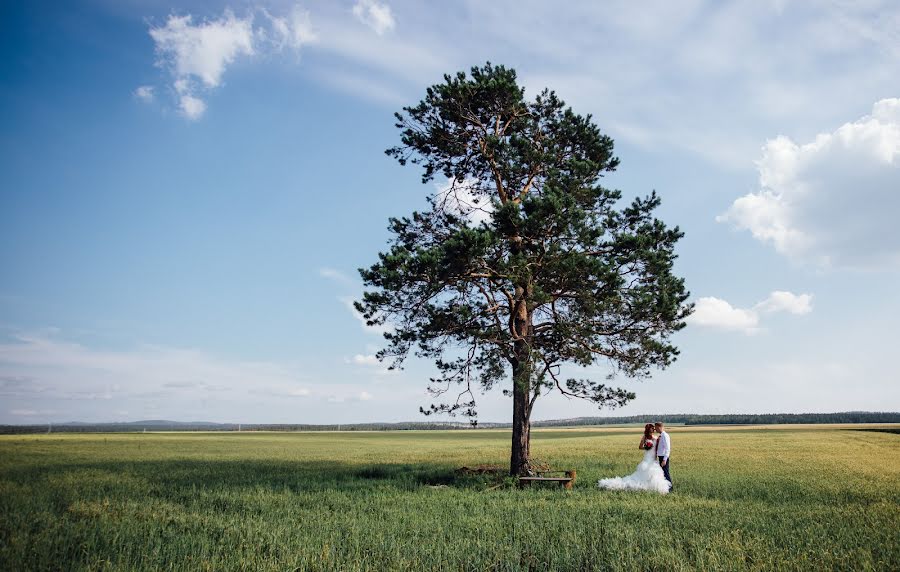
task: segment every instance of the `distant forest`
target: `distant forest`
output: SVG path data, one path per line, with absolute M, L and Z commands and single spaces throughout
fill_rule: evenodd
M 456 422 L 421 422 L 334 424 L 325 425 L 311 424 L 246 424 L 166 421 L 161 419 L 124 423 L 75 423 L 32 425 L 0 425 L 0 434 L 107 432 L 177 431 L 381 431 L 404 430 L 466 430 L 474 427 L 468 423 Z M 791 424 L 866 423 L 900 423 L 900 412 L 843 412 L 837 413 L 764 414 L 734 414 L 712 415 L 687 414 L 641 415 L 622 417 L 585 417 L 568 419 L 537 421 L 532 423 L 532 427 L 566 427 L 639 424 L 658 421 L 674 425 L 736 425 Z M 477 428 L 510 428 L 510 423 L 478 423 Z

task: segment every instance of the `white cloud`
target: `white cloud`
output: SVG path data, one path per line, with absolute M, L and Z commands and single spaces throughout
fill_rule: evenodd
M 773 245 L 778 252 L 792 259 L 825 267 L 875 268 L 900 267 L 900 233 L 896 232 L 896 213 L 900 211 L 900 99 L 885 99 L 874 104 L 871 115 L 843 125 L 831 133 L 821 133 L 808 143 L 798 144 L 784 136 L 768 141 L 764 147 L 762 159 L 758 163 L 760 190 L 737 199 L 726 213 L 716 218 L 720 222 L 729 222 L 738 229 L 749 230 L 756 239 Z
M 742 331 L 746 333 L 753 333 L 758 331 L 759 316 L 752 310 L 747 310 L 733 307 L 727 301 L 714 297 L 701 297 L 696 302 L 694 312 L 687 320 L 689 324 L 726 330 Z
M 387 4 L 378 2 L 375 0 L 359 0 L 354 6 L 352 11 L 356 18 L 374 30 L 378 35 L 382 35 L 395 28 L 395 21 L 390 8 Z
M 171 68 L 173 75 L 179 79 L 199 78 L 206 87 L 215 87 L 219 85 L 226 66 L 232 63 L 239 55 L 254 55 L 254 33 L 252 25 L 253 17 L 237 18 L 231 11 L 226 10 L 222 17 L 194 25 L 192 15 L 178 16 L 171 15 L 164 26 L 150 29 L 150 35 L 155 41 L 160 65 Z
M 774 291 L 768 297 L 751 308 L 745 309 L 735 307 L 725 300 L 714 297 L 703 297 L 696 300 L 694 312 L 687 320 L 688 324 L 704 327 L 730 331 L 738 331 L 748 334 L 754 334 L 760 331 L 760 315 L 782 312 L 798 315 L 806 314 L 812 311 L 812 296 L 808 294 L 797 295 L 786 291 Z
M 197 120 L 205 113 L 206 105 L 204 101 L 189 94 L 182 94 L 179 99 L 179 108 L 182 114 L 187 118 L 191 120 Z
M 281 51 L 287 46 L 298 52 L 301 47 L 319 41 L 312 24 L 309 12 L 296 6 L 285 16 L 274 16 L 263 9 L 268 26 L 254 27 L 254 17 L 252 13 L 244 17 L 238 17 L 228 9 L 220 17 L 195 22 L 193 15 L 170 16 L 164 25 L 150 28 L 149 33 L 154 41 L 158 65 L 170 74 L 179 112 L 189 120 L 198 120 L 208 107 L 200 95 L 221 86 L 226 69 L 240 58 Z M 151 86 L 143 86 L 134 92 L 136 96 L 145 100 L 153 94 Z
M 351 358 L 351 362 L 356 365 L 377 366 L 381 366 L 381 363 L 375 355 L 370 355 L 356 354 Z
M 191 120 L 198 120 L 206 110 L 206 103 L 195 95 L 198 90 L 218 87 L 227 66 L 232 64 L 238 56 L 249 56 L 255 54 L 254 43 L 253 17 L 239 18 L 227 9 L 221 17 L 194 24 L 192 15 L 170 16 L 164 26 L 151 28 L 149 32 L 154 41 L 158 58 L 157 64 L 171 73 L 178 100 L 178 108 L 182 115 Z
M 298 50 L 303 46 L 316 43 L 319 39 L 317 34 L 312 24 L 309 11 L 303 9 L 298 5 L 293 8 L 289 15 L 282 17 L 275 17 L 264 11 L 271 24 L 271 33 L 276 49 L 282 49 L 286 46 Z
M 373 399 L 373 396 L 369 393 L 365 391 L 363 391 L 358 394 L 357 398 L 361 401 L 368 401 Z
M 766 313 L 785 312 L 797 315 L 802 315 L 812 312 L 812 295 L 806 294 L 796 295 L 790 292 L 784 291 L 773 291 L 768 298 L 755 306 L 756 311 Z
M 133 96 L 138 99 L 144 102 L 149 103 L 154 100 L 154 88 L 151 86 L 144 85 L 140 86 L 133 91 Z

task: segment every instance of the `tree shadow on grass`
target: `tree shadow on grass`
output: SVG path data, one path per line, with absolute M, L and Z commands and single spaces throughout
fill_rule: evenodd
M 860 428 L 848 429 L 852 431 L 867 432 L 874 432 L 883 433 L 896 434 L 900 435 L 900 428 L 892 427 L 894 428 L 885 427 L 881 428 Z
M 111 461 L 87 463 L 63 463 L 41 466 L 18 467 L 4 471 L 3 478 L 14 482 L 39 484 L 52 482 L 54 487 L 67 481 L 71 488 L 91 487 L 99 491 L 106 489 L 111 491 L 137 483 L 139 488 L 163 491 L 168 498 L 174 491 L 266 489 L 276 491 L 309 492 L 322 491 L 398 490 L 409 491 L 427 487 L 449 487 L 463 489 L 480 489 L 503 482 L 504 475 L 498 472 L 461 471 L 454 467 L 435 463 L 388 463 L 356 464 L 330 461 L 230 460 L 187 460 Z

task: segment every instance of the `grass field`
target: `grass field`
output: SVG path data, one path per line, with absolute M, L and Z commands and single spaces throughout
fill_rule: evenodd
M 850 426 L 775 426 L 770 427 L 672 428 L 672 472 L 678 491 L 671 496 L 596 490 L 597 478 L 631 473 L 639 458 L 637 428 L 536 430 L 533 434 L 533 455 L 561 469 L 578 469 L 575 490 L 495 488 L 479 478 L 455 478 L 454 467 L 508 462 L 509 434 L 504 431 L 346 433 L 186 433 L 0 436 L 0 570 L 813 570 L 900 570 L 900 434 L 857 430 Z

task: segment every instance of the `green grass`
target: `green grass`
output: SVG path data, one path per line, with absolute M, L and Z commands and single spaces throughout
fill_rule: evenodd
M 575 490 L 494 488 L 479 478 L 455 479 L 453 469 L 465 465 L 507 462 L 509 434 L 503 431 L 356 433 L 190 433 L 0 436 L 0 570 L 832 570 L 900 570 L 900 434 L 805 426 L 783 428 L 673 427 L 673 475 L 678 491 L 671 496 L 596 490 L 597 478 L 631 473 L 639 457 L 634 429 L 547 429 L 533 433 L 533 455 L 561 469 L 578 469 Z

